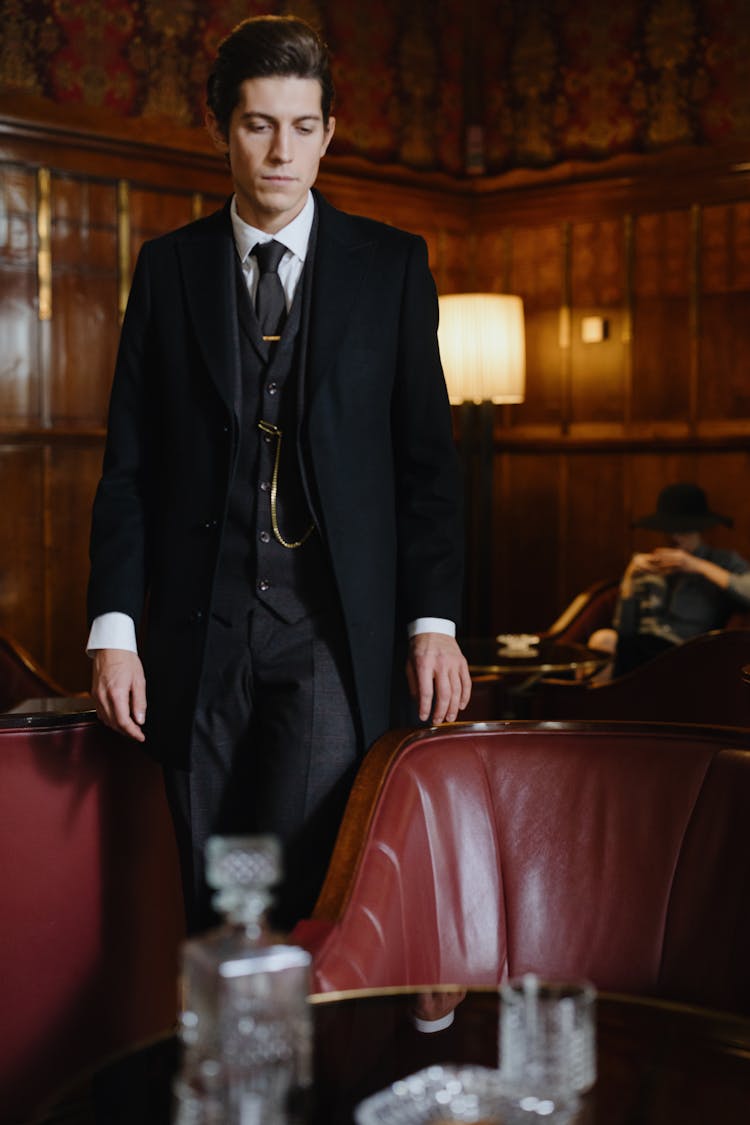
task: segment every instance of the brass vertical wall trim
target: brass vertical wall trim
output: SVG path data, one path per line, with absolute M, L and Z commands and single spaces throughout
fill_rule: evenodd
M 467 251 L 466 256 L 467 266 L 464 277 L 465 287 L 467 291 L 476 291 L 478 287 L 477 277 L 478 275 L 478 257 L 479 241 L 475 232 L 467 232 L 463 236 Z M 481 288 L 485 288 L 486 284 L 483 277 Z
M 124 315 L 130 288 L 131 259 L 130 248 L 131 229 L 129 184 L 127 180 L 119 180 L 117 186 L 117 239 L 118 261 L 118 311 L 121 321 Z
M 624 299 L 622 340 L 624 355 L 624 424 L 626 429 L 630 427 L 632 420 L 633 388 L 634 371 L 633 352 L 635 293 L 634 263 L 635 259 L 635 226 L 632 214 L 625 214 L 624 219 Z
M 562 285 L 559 327 L 562 414 L 561 421 L 562 434 L 568 434 L 572 417 L 572 350 L 571 346 L 572 334 L 572 224 L 568 221 L 563 223 L 561 232 L 562 238 L 561 252 L 562 256 Z
M 447 287 L 446 246 L 446 236 L 445 229 L 441 226 L 437 233 L 437 258 L 436 269 L 432 272 L 437 274 L 437 286 L 440 293 L 446 292 Z
M 203 214 L 203 194 L 200 192 L 194 192 L 192 196 L 192 217 L 194 221 L 201 218 Z
M 566 605 L 571 599 L 570 591 L 578 588 L 576 584 L 576 575 L 567 573 L 570 567 L 570 538 L 568 534 L 568 523 L 570 519 L 570 453 L 559 453 L 557 459 L 557 605 Z
M 37 247 L 38 303 L 38 317 L 40 321 L 50 320 L 52 316 L 52 261 L 51 238 L 51 174 L 48 168 L 40 167 L 37 172 Z
M 697 430 L 698 420 L 700 365 L 700 283 L 701 261 L 702 210 L 700 204 L 693 204 L 691 208 L 690 221 L 690 270 L 689 293 L 689 396 L 688 403 L 690 432 L 694 434 Z
M 53 651 L 55 614 L 53 610 L 55 603 L 55 591 L 54 582 L 56 570 L 56 564 L 53 523 L 53 495 L 54 465 L 53 448 L 48 439 L 41 448 L 42 486 L 42 532 L 43 536 L 42 599 L 43 644 L 42 657 L 46 668 L 53 667 L 55 663 Z
M 513 242 L 513 229 L 507 226 L 503 232 L 503 291 L 506 293 L 512 293 Z
M 513 237 L 513 227 L 504 227 L 501 232 L 502 244 L 501 283 L 503 293 L 514 294 L 513 279 L 513 252 L 514 248 Z M 501 426 L 504 431 L 510 429 L 513 423 L 513 407 L 507 403 L 500 407 Z

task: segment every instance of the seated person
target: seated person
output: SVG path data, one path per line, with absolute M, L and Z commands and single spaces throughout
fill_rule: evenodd
M 669 545 L 633 555 L 622 578 L 613 629 L 599 629 L 589 639 L 588 646 L 614 653 L 614 676 L 623 674 L 664 650 L 700 634 L 724 627 L 733 612 L 750 609 L 750 564 L 735 552 L 710 546 L 703 541 L 701 531 L 718 524 L 732 525 L 732 519 L 710 511 L 704 491 L 692 483 L 677 483 L 665 487 L 659 495 L 656 512 L 635 521 L 634 526 L 667 532 Z

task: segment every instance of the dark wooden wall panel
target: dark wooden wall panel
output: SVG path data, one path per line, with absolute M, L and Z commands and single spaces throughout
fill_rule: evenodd
M 519 227 L 513 230 L 509 290 L 523 298 L 526 324 L 526 344 L 527 384 L 525 401 L 513 412 L 513 423 L 520 425 L 559 425 L 565 413 L 562 351 L 560 346 L 561 314 L 564 292 L 563 232 L 560 226 L 547 225 L 536 227 Z
M 629 529 L 623 519 L 622 499 L 626 491 L 627 458 L 622 452 L 588 453 L 572 453 L 565 461 L 565 492 L 558 550 L 564 564 L 561 568 L 562 587 L 558 592 L 560 606 L 568 603 L 579 592 L 600 579 L 618 575 L 628 554 Z
M 750 379 L 748 375 L 748 357 L 750 353 L 750 203 L 706 207 L 702 212 L 700 258 L 700 379 L 697 410 L 700 419 L 750 418 Z
M 54 667 L 61 683 L 72 690 L 87 690 L 90 680 L 90 666 L 84 651 L 87 636 L 85 594 L 88 571 L 88 545 L 91 508 L 101 469 L 101 445 L 58 443 L 49 450 L 47 474 L 49 552 L 45 577 L 48 603 L 55 607 L 65 607 L 65 614 L 58 612 L 50 616 L 46 651 L 49 664 Z
M 51 183 L 53 288 L 52 301 L 49 408 L 52 421 L 83 426 L 102 425 L 106 416 L 106 407 L 116 346 L 115 328 L 118 310 L 118 246 L 116 190 L 113 184 L 55 175 Z
M 44 579 L 46 552 L 45 450 L 41 443 L 18 445 L 0 440 L 0 544 L 2 552 L 0 564 L 0 624 L 11 631 L 36 655 L 44 652 L 46 626 L 50 608 L 47 604 Z
M 36 242 L 36 179 L 33 170 L 11 164 L 4 169 L 0 187 L 0 418 L 11 424 L 28 425 L 41 417 L 41 388 L 37 358 L 38 340 Z
M 696 478 L 707 491 L 715 510 L 732 518 L 734 522 L 733 528 L 718 527 L 711 533 L 718 545 L 738 549 L 750 560 L 750 502 L 748 498 L 750 477 L 750 447 L 720 454 L 713 454 L 701 457 L 696 470 Z
M 621 219 L 573 223 L 571 231 L 570 269 L 571 338 L 570 343 L 570 423 L 622 424 L 627 413 L 628 339 L 628 312 L 626 296 L 626 268 L 625 225 Z M 599 317 L 604 323 L 605 339 L 598 343 L 585 342 L 582 338 L 583 319 L 587 317 Z
M 325 163 L 319 185 L 336 205 L 413 230 L 425 237 L 437 286 L 443 292 L 477 289 L 518 292 L 525 300 L 527 335 L 527 397 L 523 405 L 499 407 L 494 412 L 492 591 L 469 627 L 478 632 L 545 629 L 580 588 L 623 568 L 632 550 L 653 545 L 654 535 L 631 528 L 632 519 L 652 509 L 661 486 L 675 479 L 695 479 L 707 488 L 712 504 L 736 517 L 736 528 L 715 534 L 750 557 L 750 506 L 746 499 L 750 462 L 750 179 L 747 161 L 692 153 L 681 161 L 648 156 L 624 170 L 618 163 L 583 172 L 513 175 L 506 181 L 472 181 Z M 49 129 L 0 130 L 0 482 L 4 503 L 0 543 L 0 621 L 69 687 L 86 687 L 89 668 L 82 651 L 90 505 L 99 471 L 107 401 L 118 336 L 120 307 L 142 240 L 221 207 L 230 186 L 222 161 L 196 153 Z M 52 319 L 39 321 L 37 269 L 38 168 L 51 171 Z M 580 324 L 589 315 L 606 321 L 606 339 L 584 344 Z
M 507 631 L 535 631 L 547 627 L 555 616 L 559 598 L 558 584 L 559 564 L 557 549 L 560 539 L 561 506 L 560 501 L 562 461 L 559 454 L 534 452 L 508 455 L 504 458 L 503 483 L 499 498 L 496 489 L 494 517 L 496 549 L 505 566 L 504 597 L 496 609 L 497 616 L 492 623 L 488 621 L 482 632 L 493 630 L 495 624 Z
M 640 421 L 686 422 L 690 417 L 690 331 L 691 233 L 690 212 L 680 211 L 638 216 L 635 230 L 634 303 L 634 356 L 633 419 Z
M 35 307 L 37 288 L 35 275 L 26 270 L 11 267 L 0 270 L 0 419 L 8 423 L 23 426 L 41 418 L 41 390 L 39 369 L 35 361 L 38 345 L 38 321 Z
M 186 224 L 194 217 L 193 191 L 175 192 L 157 190 L 139 185 L 131 187 L 129 191 L 129 211 L 132 237 L 130 246 L 134 261 L 141 243 L 145 240 Z

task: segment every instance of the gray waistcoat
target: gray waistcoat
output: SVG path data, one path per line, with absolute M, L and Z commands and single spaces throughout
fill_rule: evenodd
M 303 408 L 307 315 L 313 242 L 311 238 L 311 250 L 278 344 L 264 345 L 238 261 L 237 266 L 237 298 L 239 315 L 242 382 L 240 390 L 240 446 L 231 488 L 213 607 L 217 617 L 237 624 L 259 599 L 288 623 L 327 606 L 333 597 L 332 578 L 324 547 L 316 529 L 297 550 L 284 547 L 275 538 L 271 515 L 271 491 L 278 438 L 259 429 L 261 419 L 282 431 L 276 502 L 278 528 L 285 541 L 301 540 L 313 521 L 306 498 L 298 455 L 298 430 Z

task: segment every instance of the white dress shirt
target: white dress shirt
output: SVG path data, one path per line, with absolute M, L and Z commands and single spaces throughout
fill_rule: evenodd
M 230 213 L 234 239 L 250 297 L 254 303 L 259 274 L 258 264 L 251 252 L 257 243 L 275 240 L 287 248 L 279 264 L 278 273 L 285 295 L 288 312 L 304 267 L 315 210 L 313 196 L 309 191 L 306 202 L 300 213 L 288 224 L 273 235 L 253 227 L 241 219 L 237 211 L 236 197 L 231 198 Z M 97 649 L 110 648 L 137 652 L 135 625 L 130 617 L 120 612 L 109 612 L 94 618 L 87 643 L 87 651 L 89 655 Z M 455 624 L 447 619 L 426 617 L 411 622 L 408 627 L 409 637 L 426 632 L 435 632 L 455 637 Z

